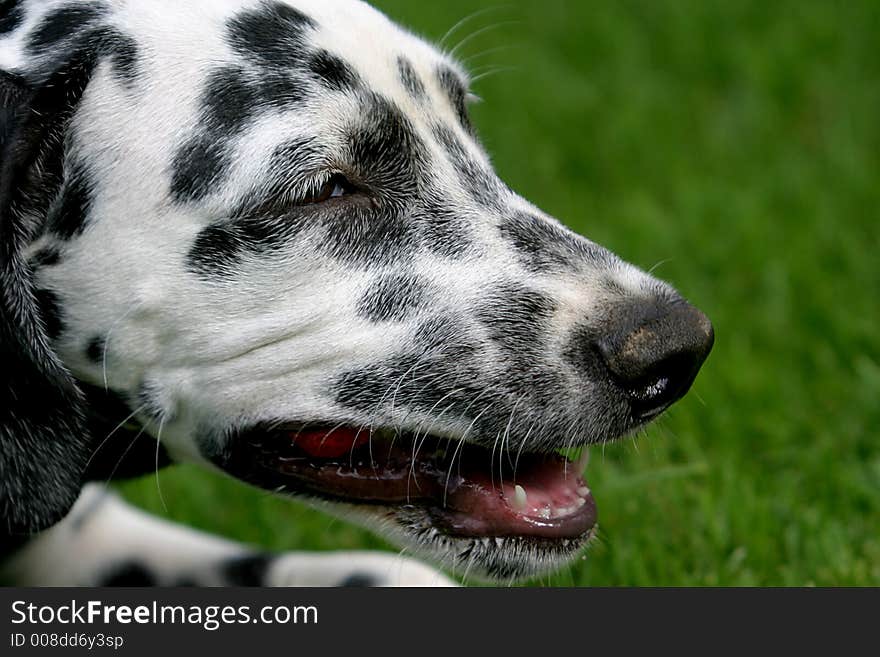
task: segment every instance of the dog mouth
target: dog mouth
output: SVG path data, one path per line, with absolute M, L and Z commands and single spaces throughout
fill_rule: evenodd
M 429 435 L 357 427 L 286 424 L 251 428 L 235 437 L 222 467 L 230 474 L 264 489 L 300 493 L 331 501 L 357 505 L 423 510 L 436 529 L 452 537 L 522 537 L 553 540 L 585 538 L 596 525 L 596 505 L 583 475 L 587 451 L 576 462 L 561 454 L 492 450 L 478 444 Z

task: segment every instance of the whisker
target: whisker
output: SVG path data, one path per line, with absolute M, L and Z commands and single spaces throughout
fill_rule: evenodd
M 155 456 L 155 477 L 158 495 L 166 515 L 168 512 L 168 508 L 160 485 L 159 468 L 159 457 L 161 442 L 161 437 L 165 422 L 165 418 L 162 418 L 157 432 Z
M 455 57 L 455 55 L 462 47 L 476 38 L 492 30 L 513 25 L 517 25 L 521 24 L 521 21 L 515 20 L 510 20 L 491 24 L 475 31 L 465 37 L 448 53 L 450 57 Z
M 497 67 L 493 67 L 481 73 L 476 75 L 470 79 L 470 83 L 474 84 L 479 81 L 496 74 L 515 71 L 518 70 L 517 67 L 511 66 L 499 66 Z
M 136 409 L 116 426 L 102 441 L 92 453 L 87 462 L 85 467 L 88 468 L 94 458 L 112 436 L 130 420 L 136 415 L 144 409 L 146 406 L 145 404 L 140 406 Z
M 467 15 L 458 21 L 442 36 L 438 42 L 438 46 L 442 49 L 447 39 L 451 37 L 455 32 L 477 18 L 492 12 L 498 11 L 510 7 L 510 5 L 499 5 L 485 8 L 473 12 Z

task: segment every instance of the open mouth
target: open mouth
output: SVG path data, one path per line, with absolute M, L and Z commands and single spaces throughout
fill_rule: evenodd
M 585 538 L 596 524 L 596 505 L 582 474 L 586 460 L 573 461 L 560 454 L 491 450 L 476 444 L 419 434 L 362 428 L 287 424 L 249 429 L 237 436 L 223 466 L 229 473 L 262 488 L 308 494 L 318 498 L 350 504 L 423 509 L 436 529 L 454 537 L 523 537 L 552 540 Z

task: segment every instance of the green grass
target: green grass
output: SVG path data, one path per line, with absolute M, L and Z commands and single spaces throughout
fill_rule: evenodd
M 880 138 L 880 4 L 873 2 L 650 0 L 514 1 L 472 20 L 451 42 L 487 25 L 498 25 L 467 42 L 459 52 L 478 72 L 488 66 L 513 68 L 479 80 L 474 89 L 485 101 L 474 109 L 475 121 L 500 173 L 513 188 L 578 230 L 672 283 L 711 316 L 716 328 L 716 347 L 690 395 L 639 439 L 595 449 L 588 475 L 600 508 L 601 538 L 584 561 L 542 583 L 597 585 L 880 585 Z M 160 473 L 170 517 L 275 549 L 320 549 L 385 546 L 376 537 L 295 505 L 188 468 Z M 455 22 L 488 3 L 460 0 L 437 3 L 385 0 L 378 3 L 391 17 L 436 40 Z M 124 486 L 128 497 L 164 516 L 153 477 Z

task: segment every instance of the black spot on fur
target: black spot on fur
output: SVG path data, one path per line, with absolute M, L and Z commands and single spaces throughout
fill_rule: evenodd
M 408 262 L 415 256 L 418 246 L 417 236 L 412 222 L 399 211 L 391 207 L 379 208 L 352 205 L 343 213 L 339 213 L 325 220 L 322 236 L 322 249 L 326 254 L 347 264 L 359 267 L 373 268 L 381 266 L 398 265 Z
M 347 135 L 347 159 L 364 180 L 368 181 L 386 200 L 392 202 L 414 196 L 423 184 L 428 166 L 427 150 L 408 117 L 391 101 L 377 94 L 370 94 L 364 101 L 362 110 L 364 121 Z
M 592 264 L 599 267 L 607 267 L 612 263 L 613 257 L 607 250 L 571 232 L 549 220 L 520 212 L 505 218 L 501 221 L 499 228 L 501 234 L 515 249 L 524 265 L 535 273 L 556 272 L 562 271 L 577 272 L 585 265 Z
M 420 101 L 424 99 L 426 94 L 425 87 L 422 81 L 409 60 L 406 57 L 400 56 L 397 59 L 398 72 L 401 83 L 413 99 Z
M 204 277 L 228 277 L 236 274 L 236 266 L 245 254 L 263 255 L 280 249 L 291 242 L 296 237 L 307 220 L 309 213 L 293 207 L 283 216 L 244 216 L 226 224 L 210 226 L 202 230 L 196 238 L 187 256 L 187 262 L 190 270 Z
M 88 4 L 80 4 L 63 6 L 49 13 L 29 36 L 27 45 L 30 50 L 41 53 L 60 41 L 72 38 L 83 33 L 85 26 L 103 16 L 106 12 L 106 7 L 98 3 Z
M 60 201 L 49 214 L 48 221 L 48 228 L 58 237 L 63 240 L 69 240 L 79 235 L 84 231 L 91 206 L 93 190 L 93 184 L 91 176 L 87 168 L 80 163 L 76 163 L 68 171 L 61 193 Z
M 392 403 L 389 390 L 395 391 L 393 405 L 396 413 L 403 409 L 410 409 L 437 415 L 444 413 L 464 421 L 474 418 L 471 412 L 478 412 L 481 407 L 469 407 L 472 400 L 484 391 L 485 377 L 481 375 L 478 363 L 479 345 L 474 342 L 474 334 L 460 318 L 452 316 L 440 316 L 423 321 L 416 330 L 416 351 L 397 355 L 384 361 L 353 369 L 343 374 L 333 382 L 331 389 L 338 404 L 375 416 L 385 411 L 390 412 Z
M 439 124 L 434 126 L 434 135 L 444 147 L 448 158 L 455 169 L 460 183 L 470 195 L 474 201 L 485 207 L 498 211 L 502 210 L 499 200 L 504 188 L 498 177 L 486 167 L 475 160 L 468 152 L 463 144 L 451 129 Z
M 16 0 L 9 0 L 0 7 L 0 34 L 6 34 L 16 29 L 22 22 L 24 18 L 24 11 L 21 3 Z
M 98 579 L 98 586 L 119 587 L 149 587 L 156 586 L 158 582 L 156 575 L 148 569 L 145 565 L 133 561 L 122 563 L 108 570 L 104 576 Z
M 201 134 L 185 144 L 174 156 L 171 192 L 177 202 L 191 201 L 203 198 L 210 194 L 216 181 L 218 182 L 228 163 L 229 154 L 224 150 L 223 144 L 206 134 Z
M 468 116 L 466 102 L 467 94 L 465 86 L 459 75 L 452 69 L 442 64 L 437 70 L 437 79 L 440 86 L 446 94 L 454 110 L 462 128 L 463 128 L 469 133 L 473 133 L 473 127 Z
M 58 338 L 64 330 L 63 314 L 58 296 L 50 290 L 46 289 L 40 289 L 34 292 L 39 310 L 40 317 L 46 330 L 46 333 L 50 340 L 54 340 Z
M 111 28 L 102 28 L 93 32 L 90 39 L 100 44 L 103 55 L 110 56 L 114 73 L 125 84 L 132 84 L 136 79 L 138 74 L 139 50 L 136 41 L 131 37 Z
M 404 319 L 425 306 L 429 287 L 426 282 L 411 274 L 402 274 L 383 277 L 376 286 L 367 291 L 361 298 L 357 307 L 357 311 L 361 316 L 374 322 L 391 321 L 399 321 Z
M 540 352 L 546 349 L 545 342 L 546 322 L 552 315 L 556 307 L 555 302 L 549 297 L 536 291 L 514 284 L 505 284 L 495 288 L 481 300 L 476 312 L 477 318 L 486 328 L 491 338 L 506 350 L 509 354 L 518 355 Z
M 264 585 L 267 572 L 275 557 L 273 554 L 257 553 L 230 559 L 222 565 L 222 574 L 231 586 L 260 586 Z
M 92 363 L 99 364 L 103 363 L 104 355 L 106 344 L 106 340 L 104 336 L 96 336 L 89 341 L 86 348 L 86 356 Z
M 459 258 L 476 253 L 476 245 L 472 229 L 464 217 L 460 208 L 454 207 L 436 192 L 427 190 L 424 198 L 420 200 L 413 212 L 413 220 L 420 235 L 420 243 L 437 255 L 448 258 Z
M 373 575 L 368 573 L 358 573 L 356 572 L 349 575 L 339 582 L 337 586 L 342 587 L 365 588 L 379 586 L 381 583 L 379 579 Z
M 258 8 L 243 11 L 228 22 L 228 39 L 231 46 L 235 51 L 269 68 L 288 67 L 296 67 L 301 65 L 305 46 L 304 33 L 316 27 L 314 20 L 301 12 L 281 2 L 263 1 Z
M 331 89 L 340 91 L 354 88 L 358 84 L 357 75 L 349 65 L 338 57 L 324 50 L 320 50 L 310 56 L 308 63 L 308 67 L 312 74 L 325 86 Z
M 52 245 L 41 248 L 29 260 L 31 267 L 35 270 L 45 267 L 57 265 L 61 258 L 61 251 L 59 247 Z
M 240 68 L 232 66 L 219 69 L 209 76 L 202 94 L 199 125 L 194 134 L 174 155 L 171 193 L 178 202 L 197 201 L 209 195 L 225 174 L 231 159 L 233 143 L 257 113 L 265 108 L 281 108 L 291 103 L 299 102 L 303 97 L 303 85 L 290 76 L 276 71 L 258 77 L 250 75 Z

